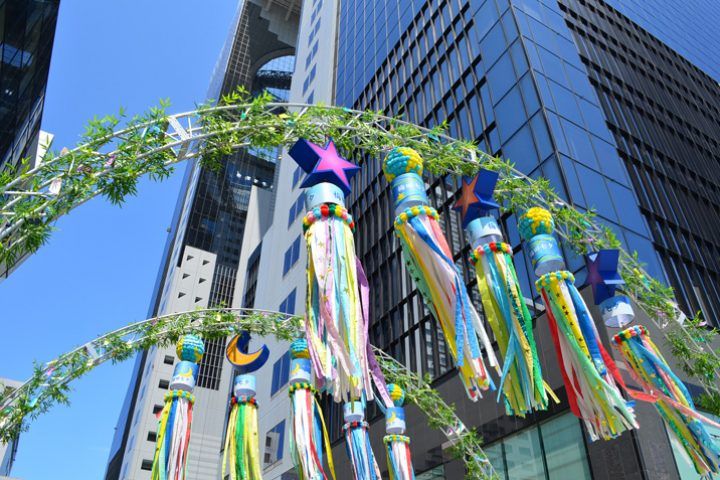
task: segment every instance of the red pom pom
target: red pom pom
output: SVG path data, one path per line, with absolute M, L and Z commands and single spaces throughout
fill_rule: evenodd
M 327 204 L 323 204 L 320 208 L 322 216 L 324 217 L 328 217 L 329 215 L 329 208 Z

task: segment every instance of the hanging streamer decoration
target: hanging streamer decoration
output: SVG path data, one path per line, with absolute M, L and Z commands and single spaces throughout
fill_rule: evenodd
M 368 341 L 368 283 L 361 264 L 355 255 L 353 232 L 355 225 L 344 205 L 344 197 L 350 193 L 350 178 L 360 170 L 357 166 L 340 157 L 332 140 L 322 147 L 300 138 L 288 152 L 308 175 L 301 186 L 308 189 L 305 194 L 307 213 L 303 221 L 308 257 L 307 278 L 308 290 L 305 322 L 309 353 L 318 388 L 331 394 L 336 402 L 374 398 L 371 379 L 375 383 L 385 404 L 390 404 L 383 378 Z
M 452 253 L 438 223 L 438 212 L 429 205 L 422 176 L 423 162 L 418 153 L 409 148 L 394 148 L 385 159 L 383 166 L 386 179 L 391 183 L 396 218 L 394 224 L 407 265 L 426 304 L 441 326 L 448 348 L 454 359 L 469 398 L 474 401 L 479 400 L 481 391 L 495 388 L 482 355 L 483 348 L 489 365 L 498 369 L 498 363 L 483 324 L 470 299 L 464 282 L 454 263 Z
M 185 335 L 177 343 L 176 352 L 180 361 L 176 364 L 168 392 L 165 396 L 165 404 L 159 418 L 159 424 L 151 475 L 152 480 L 181 480 L 185 478 L 186 465 L 195 397 L 192 393 L 194 389 L 198 370 L 198 364 L 201 360 L 205 350 L 203 341 L 195 335 Z
M 615 438 L 625 431 L 638 427 L 631 404 L 625 401 L 618 387 L 624 387 L 624 382 L 613 360 L 604 347 L 596 327 L 584 301 L 574 284 L 574 276 L 564 269 L 564 261 L 553 233 L 555 224 L 549 211 L 534 206 L 521 216 L 519 227 L 521 236 L 527 241 L 533 266 L 537 277 L 536 286 L 544 301 L 549 325 L 572 412 L 583 420 L 592 440 Z
M 381 480 L 380 470 L 372 450 L 368 431 L 369 426 L 365 419 L 365 406 L 363 402 L 357 401 L 344 403 L 343 410 L 345 422 L 343 428 L 345 435 L 347 453 L 350 459 L 354 480 Z
M 706 430 L 704 423 L 720 428 L 719 424 L 705 417 L 696 411 L 691 397 L 684 384 L 673 372 L 652 340 L 646 328 L 642 326 L 633 326 L 614 336 L 614 345 L 620 352 L 629 366 L 633 378 L 652 399 L 658 412 L 668 427 L 673 438 L 687 455 L 698 474 L 705 478 L 710 478 L 712 474 L 720 473 L 720 449 Z
M 415 476 L 412 463 L 409 437 L 405 435 L 406 428 L 405 413 L 403 406 L 405 398 L 404 390 L 396 384 L 389 384 L 388 389 L 389 393 L 393 402 L 394 406 L 386 409 L 385 415 L 386 419 L 386 435 L 383 439 L 386 448 L 387 458 L 387 462 L 390 480 L 414 480 Z
M 534 410 L 545 410 L 548 405 L 548 393 L 557 401 L 552 391 L 543 380 L 541 367 L 532 330 L 532 318 L 523 298 L 512 258 L 512 248 L 503 241 L 502 233 L 495 219 L 488 211 L 500 207 L 491 197 L 498 179 L 498 173 L 482 169 L 474 178 L 463 178 L 461 197 L 453 208 L 462 214 L 462 224 L 472 248 L 470 261 L 475 267 L 479 290 L 486 318 L 493 332 L 504 362 L 498 395 L 503 394 L 507 414 L 523 417 Z
M 291 363 L 290 368 L 289 393 L 291 405 L 291 448 L 296 469 L 301 480 L 325 480 L 329 478 L 323 466 L 323 443 L 327 455 L 328 471 L 334 480 L 335 474 L 330 442 L 322 413 L 316 397 L 316 391 L 312 384 L 311 362 L 306 339 L 298 339 L 292 343 L 290 349 Z
M 619 257 L 619 250 L 613 249 L 608 249 L 586 255 L 585 259 L 588 272 L 586 284 L 591 285 L 593 293 L 595 304 L 599 306 L 603 320 L 606 326 L 614 328 L 621 328 L 632 322 L 635 315 L 628 296 L 622 295 L 615 295 L 615 289 L 625 283 L 618 271 Z
M 221 478 L 226 478 L 226 470 L 229 465 L 229 480 L 260 480 L 262 477 L 260 461 L 258 425 L 258 407 L 256 399 L 256 378 L 248 373 L 258 370 L 266 363 L 269 356 L 269 348 L 264 344 L 258 351 L 248 354 L 250 338 L 249 332 L 243 332 L 229 342 L 226 352 L 227 358 L 238 370 L 241 374 L 236 376 L 234 380 L 230 414 L 226 431 Z

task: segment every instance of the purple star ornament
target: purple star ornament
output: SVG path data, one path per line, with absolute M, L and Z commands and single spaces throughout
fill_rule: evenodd
M 588 271 L 586 285 L 591 285 L 596 306 L 600 304 L 605 300 L 615 295 L 615 289 L 620 285 L 624 284 L 624 281 L 618 272 L 619 251 L 615 249 L 608 249 L 586 255 L 586 264 Z
M 332 140 L 328 142 L 324 148 L 314 144 L 304 139 L 299 139 L 289 151 L 289 154 L 308 175 L 301 185 L 302 189 L 326 182 L 331 183 L 341 188 L 346 196 L 351 192 L 350 180 L 361 168 L 340 157 Z
M 452 209 L 461 212 L 463 228 L 466 228 L 471 221 L 485 215 L 488 211 L 499 207 L 492 197 L 499 175 L 497 172 L 481 169 L 475 177 L 463 177 L 461 196 Z

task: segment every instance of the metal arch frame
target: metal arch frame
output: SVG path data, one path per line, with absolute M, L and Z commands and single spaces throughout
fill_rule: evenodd
M 127 338 L 126 343 L 131 350 L 137 350 L 148 336 L 142 336 L 144 327 L 155 324 L 162 319 L 179 319 L 187 317 L 197 320 L 181 331 L 172 328 L 172 324 L 159 332 L 153 332 L 155 340 L 154 345 L 170 339 L 172 334 L 214 332 L 223 332 L 229 330 L 248 330 L 265 335 L 271 334 L 277 337 L 280 332 L 299 336 L 303 334 L 302 328 L 297 324 L 293 325 L 293 320 L 298 320 L 297 316 L 279 312 L 259 309 L 231 308 L 209 308 L 159 316 L 136 322 L 101 336 L 45 364 L 41 371 L 47 379 L 46 383 L 34 386 L 32 377 L 2 399 L 0 406 L 0 429 L 7 429 L 9 420 L 6 414 L 23 396 L 32 394 L 33 401 L 37 402 L 48 390 L 68 384 L 81 375 L 70 375 L 71 371 L 56 375 L 56 367 L 64 359 L 80 353 L 85 367 L 75 367 L 83 375 L 108 360 L 113 361 L 113 356 L 108 349 L 109 338 Z M 479 444 L 464 445 L 465 452 L 464 461 L 474 463 L 483 472 L 484 478 L 499 478 L 493 466 Z M 458 444 L 470 431 L 451 407 L 446 405 L 453 413 L 452 426 L 444 426 L 439 428 L 448 441 L 448 445 Z M 414 385 L 404 385 L 405 388 L 428 388 L 423 378 L 411 372 L 403 365 L 373 345 L 373 350 L 386 367 L 404 370 L 413 377 Z M 252 325 L 243 325 L 242 318 L 257 318 L 257 316 L 275 320 L 270 328 L 265 327 L 253 330 Z M 203 325 L 202 315 L 216 315 L 219 314 L 232 314 L 235 320 Z M 434 412 L 422 410 L 430 418 Z
M 139 130 L 145 131 L 154 127 L 161 127 L 169 141 L 162 146 L 143 152 L 135 160 L 141 160 L 151 155 L 164 151 L 172 152 L 172 157 L 164 163 L 170 165 L 189 159 L 198 158 L 202 152 L 200 147 L 204 141 L 220 135 L 256 128 L 242 125 L 243 113 L 258 106 L 246 103 L 242 104 L 218 106 L 166 116 L 159 119 L 119 130 L 97 140 L 94 144 L 109 146 L 113 142 Z M 64 178 L 78 173 L 79 167 L 70 162 L 66 170 L 61 171 L 33 189 L 23 188 L 35 174 L 45 169 L 52 168 L 67 156 L 80 151 L 94 151 L 98 160 L 111 158 L 117 151 L 101 152 L 94 150 L 86 143 L 39 165 L 0 188 L 0 197 L 9 200 L 0 207 L 0 248 L 11 249 L 24 238 L 12 238 L 13 233 L 22 225 L 23 220 L 13 221 L 13 206 L 26 196 L 42 196 L 46 200 L 32 212 L 45 216 L 56 200 L 62 196 L 62 189 L 56 195 L 50 191 L 53 184 L 60 184 Z M 458 143 L 457 139 L 410 122 L 373 112 L 367 112 L 334 106 L 324 106 L 301 103 L 272 102 L 262 105 L 264 112 L 295 111 L 300 118 L 310 110 L 327 112 L 340 111 L 352 115 L 352 121 L 345 125 L 332 127 L 349 135 L 360 130 L 353 122 L 362 122 L 390 140 L 412 141 L 421 138 L 431 138 L 436 141 L 446 143 Z M 220 131 L 206 131 L 198 120 L 202 114 L 225 113 L 233 116 L 233 127 Z M 467 162 L 479 165 L 485 160 L 493 160 L 492 156 L 472 148 L 467 148 Z M 390 126 L 405 126 L 415 128 L 421 134 L 416 137 L 401 136 L 391 131 Z M 621 248 L 621 263 L 637 268 L 631 255 Z M 97 187 L 84 199 L 75 203 L 73 209 L 104 192 Z M 511 174 L 527 182 L 533 182 L 531 178 L 515 168 L 510 168 Z M 685 336 L 697 351 L 704 351 L 702 347 L 692 335 Z M 281 144 L 286 146 L 292 139 L 293 128 L 289 127 Z M 648 311 L 652 322 L 662 331 L 666 332 L 666 327 Z M 93 174 L 96 178 L 107 174 L 113 167 L 109 166 Z M 575 208 L 563 200 L 555 199 L 557 204 L 565 208 Z M 314 121 L 317 126 L 325 125 L 324 120 L 319 114 Z M 248 142 L 231 145 L 235 149 L 250 146 Z M 672 305 L 679 317 L 685 316 L 677 306 Z M 557 230 L 559 236 L 567 238 L 564 232 Z M 537 197 L 538 202 L 546 202 L 545 198 Z M 650 277 L 644 269 L 638 268 L 641 272 Z M 720 391 L 717 386 L 713 386 L 714 391 Z M 8 271 L 14 266 L 7 265 Z M 719 358 L 713 350 L 712 355 Z

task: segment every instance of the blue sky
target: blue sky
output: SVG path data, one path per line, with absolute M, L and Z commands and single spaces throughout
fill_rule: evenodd
M 2 307 L 3 343 L 0 376 L 23 380 L 30 375 L 33 361 L 45 362 L 105 332 L 145 318 L 181 179 L 182 165 L 173 177 L 161 184 L 142 180 L 138 195 L 119 208 L 97 198 L 60 220 L 50 242 L 20 266 L 10 278 L 0 283 L 0 303 Z M 132 0 L 116 1 L 62 0 L 56 36 L 42 128 L 55 134 L 54 149 L 74 146 L 88 119 L 126 108 L 129 114 L 142 112 L 163 97 L 172 100 L 171 112 L 186 111 L 205 99 L 211 73 L 228 32 L 238 0 Z M 129 380 L 132 361 L 119 365 L 104 365 L 74 384 L 70 407 L 59 406 L 38 419 L 22 437 L 13 476 L 29 480 L 45 478 L 82 480 L 102 478 L 120 406 Z

